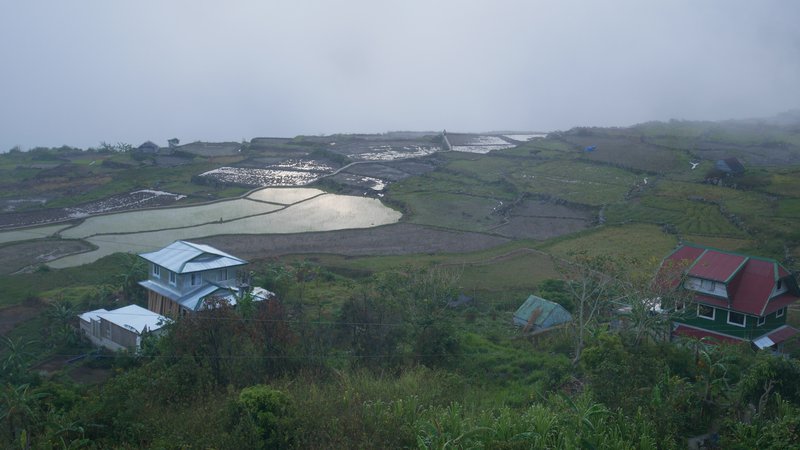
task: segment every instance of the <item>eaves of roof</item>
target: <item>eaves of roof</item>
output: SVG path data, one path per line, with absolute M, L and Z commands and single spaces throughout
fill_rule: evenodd
M 155 292 L 174 301 L 180 298 L 180 294 L 176 291 L 170 289 L 160 284 L 154 282 L 150 280 L 145 280 L 137 283 L 144 288 Z
M 675 335 L 685 337 L 690 337 L 698 339 L 707 338 L 716 341 L 720 343 L 739 344 L 747 342 L 743 339 L 735 336 L 714 332 L 684 324 L 680 324 L 671 332 Z

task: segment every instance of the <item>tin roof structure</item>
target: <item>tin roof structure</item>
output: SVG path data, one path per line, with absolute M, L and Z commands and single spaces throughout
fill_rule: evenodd
M 79 315 L 80 319 L 88 322 L 102 319 L 134 332 L 140 334 L 146 331 L 155 331 L 170 321 L 170 319 L 151 311 L 136 305 L 129 305 L 114 310 L 108 311 L 104 309 L 100 309 L 84 313 Z
M 757 346 L 760 350 L 774 345 L 779 344 L 796 335 L 800 332 L 796 329 L 788 325 L 784 325 L 758 338 L 753 340 L 753 344 Z
M 207 245 L 193 243 L 186 241 L 176 241 L 168 246 L 154 252 L 139 254 L 143 259 L 176 273 L 189 273 L 245 265 L 246 261 Z
M 536 329 L 542 328 L 546 328 L 568 322 L 572 320 L 570 313 L 559 304 L 544 299 L 534 295 L 530 295 L 526 301 L 521 305 L 515 313 L 513 319 L 514 324 L 520 326 L 529 326 Z

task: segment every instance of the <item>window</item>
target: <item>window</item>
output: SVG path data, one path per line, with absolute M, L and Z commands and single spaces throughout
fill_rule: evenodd
M 191 275 L 190 282 L 191 286 L 195 286 L 200 285 L 202 281 L 202 277 L 201 273 L 192 273 Z
M 701 279 L 701 289 L 706 291 L 713 292 L 715 288 L 715 282 L 710 280 Z
M 156 277 L 160 277 L 160 266 L 153 264 L 152 269 L 152 274 Z
M 785 307 L 776 311 L 776 318 L 782 317 L 784 315 L 785 311 Z
M 703 318 L 714 320 L 715 318 L 715 310 L 713 307 L 701 304 L 698 304 L 697 309 L 697 316 Z
M 728 311 L 728 316 L 727 323 L 730 324 L 742 327 L 746 327 L 746 316 L 743 314 L 731 311 Z
M 766 321 L 766 317 L 764 316 L 762 316 L 758 318 L 757 326 L 762 326 L 764 325 Z
M 177 277 L 175 272 L 169 271 L 169 283 L 173 285 L 176 285 L 177 283 Z
M 776 286 L 776 290 L 779 291 L 782 289 L 782 280 L 778 280 Z

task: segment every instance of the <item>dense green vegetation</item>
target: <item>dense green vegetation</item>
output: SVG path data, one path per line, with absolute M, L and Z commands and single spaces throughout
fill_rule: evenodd
M 627 129 L 580 128 L 486 155 L 453 153 L 438 155 L 440 169 L 390 185 L 386 198 L 406 212 L 405 220 L 450 229 L 489 232 L 514 214 L 519 199 L 532 198 L 596 215 L 594 227 L 545 241 L 518 240 L 477 253 L 355 257 L 308 255 L 253 262 L 254 282 L 278 293 L 278 300 L 234 309 L 220 306 L 170 324 L 163 339 L 148 339 L 140 355 L 97 353 L 68 364 L 64 360 L 90 351 L 70 326 L 77 312 L 144 301 L 135 281 L 143 277 L 141 264 L 129 255 L 115 255 L 79 268 L 0 276 L 0 304 L 37 311 L 6 334 L 0 347 L 0 440 L 12 448 L 515 448 L 686 448 L 686 437 L 711 433 L 718 448 L 792 448 L 800 438 L 800 367 L 797 344 L 788 346 L 792 358 L 780 358 L 742 346 L 714 346 L 702 341 L 666 342 L 667 323 L 652 318 L 646 308 L 634 308 L 628 326 L 617 329 L 616 303 L 668 294 L 653 292 L 647 281 L 662 258 L 680 239 L 777 258 L 793 269 L 800 244 L 800 177 L 784 157 L 799 153 L 798 128 L 760 123 L 648 123 Z M 92 162 L 101 159 L 134 164 L 128 152 L 98 151 L 71 159 L 77 170 L 90 167 L 98 182 L 82 194 L 60 201 L 65 205 L 155 183 L 175 192 L 207 196 L 209 187 L 191 184 L 191 174 L 221 162 L 198 157 L 188 166 L 142 174 Z M 512 314 L 530 292 L 559 302 L 576 315 L 597 304 L 597 315 L 550 332 L 528 337 L 511 325 Z M 6 180 L 30 184 L 46 167 L 20 167 L 65 156 L 64 149 L 2 156 L 0 165 Z M 715 158 L 740 156 L 748 169 L 741 175 L 708 180 Z M 600 298 L 577 298 L 569 288 L 581 278 L 604 286 Z M 300 138 L 285 144 L 258 143 L 276 154 L 297 148 L 314 149 L 313 142 Z M 457 307 L 446 306 L 461 294 L 473 300 Z M 579 271 L 576 259 L 594 270 Z M 221 187 L 213 195 L 235 195 Z M 797 324 L 796 312 L 790 310 L 789 322 Z
M 570 330 L 555 331 L 528 341 L 509 325 L 511 312 L 519 302 L 473 302 L 457 309 L 444 306 L 458 292 L 459 274 L 449 269 L 401 269 L 348 279 L 307 262 L 287 266 L 270 264 L 258 268 L 258 282 L 280 293 L 282 299 L 236 310 L 223 306 L 177 321 L 160 340 L 147 341 L 140 356 L 100 354 L 46 379 L 28 370 L 31 351 L 78 355 L 84 347 L 61 324 L 78 309 L 102 304 L 102 299 L 91 294 L 49 305 L 37 328 L 48 332 L 40 350 L 15 337 L 4 342 L 2 440 L 36 448 L 296 448 L 344 447 L 353 448 L 683 448 L 685 436 L 717 431 L 723 448 L 766 448 L 793 441 L 800 423 L 799 363 L 743 348 L 688 342 L 684 346 L 652 339 L 637 340 L 634 329 L 612 333 L 607 327 L 608 311 L 592 325 L 579 363 L 574 365 L 574 336 Z M 560 281 L 540 282 L 540 294 L 560 301 L 575 312 L 576 306 Z M 80 367 L 109 372 L 114 376 L 100 384 L 80 384 L 69 374 Z

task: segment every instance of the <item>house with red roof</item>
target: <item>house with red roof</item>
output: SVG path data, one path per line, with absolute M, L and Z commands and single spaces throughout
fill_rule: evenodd
M 673 322 L 672 337 L 709 338 L 713 341 L 735 343 L 749 342 L 761 349 L 768 348 L 779 351 L 786 340 L 797 334 L 798 330 L 786 324 L 787 307 L 800 298 L 800 289 L 794 276 L 778 262 L 772 259 L 739 254 L 692 244 L 683 244 L 667 256 L 662 264 L 662 273 L 665 266 L 682 267 L 682 279 L 672 279 L 675 288 L 682 288 L 691 292 L 692 303 L 678 310 Z

